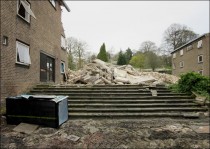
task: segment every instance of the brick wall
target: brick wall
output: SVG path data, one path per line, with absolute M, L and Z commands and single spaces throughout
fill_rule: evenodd
M 61 48 L 61 35 L 64 35 L 64 30 L 62 26 L 61 19 L 61 7 L 57 2 L 55 9 L 49 1 L 36 1 L 28 0 L 31 5 L 31 10 L 35 13 L 36 19 L 30 16 L 30 24 L 21 18 L 17 14 L 17 1 L 1 1 L 1 40 L 4 36 L 8 36 L 8 45 L 4 46 L 1 41 L 1 98 L 3 102 L 6 96 L 15 96 L 22 93 L 27 92 L 30 88 L 36 84 L 40 83 L 40 52 L 43 52 L 52 57 L 55 58 L 55 83 L 59 83 L 63 80 L 60 70 L 60 64 L 61 60 L 65 61 L 66 67 L 67 69 L 67 62 L 66 51 Z M 30 53 L 31 63 L 30 67 L 16 64 L 16 40 L 19 40 L 29 45 L 30 45 Z
M 172 70 L 173 75 L 179 76 L 180 74 L 185 73 L 191 71 L 198 72 L 199 70 L 203 70 L 203 75 L 208 76 L 210 76 L 209 63 L 210 62 L 209 55 L 209 49 L 210 51 L 209 44 L 209 34 L 207 34 L 207 35 L 200 38 L 187 45 L 180 49 L 175 52 L 176 54 L 176 59 L 175 57 L 174 59 L 172 54 L 172 66 L 173 64 L 175 65 L 175 69 Z M 203 61 L 202 63 L 198 63 L 198 55 L 203 55 Z M 198 49 L 197 46 L 199 40 L 202 40 L 202 47 Z M 184 63 L 184 67 L 182 68 L 180 68 L 180 61 L 183 61 Z M 194 47 L 190 50 L 187 50 L 187 46 L 188 46 L 191 45 Z M 180 50 L 183 50 L 183 54 L 181 57 L 180 53 Z

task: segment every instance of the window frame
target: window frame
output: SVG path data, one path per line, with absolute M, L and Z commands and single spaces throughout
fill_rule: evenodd
M 2 43 L 4 46 L 8 46 L 8 37 L 3 35 Z
M 179 66 L 180 64 L 180 68 L 183 68 L 184 66 L 184 61 L 180 61 Z
M 61 61 L 60 65 L 61 63 L 60 68 L 60 70 L 61 74 L 65 74 L 66 70 L 65 72 L 65 62 L 63 61 Z M 64 69 L 62 69 L 62 68 L 62 63 L 64 67 Z M 62 70 L 63 70 L 63 71 L 62 72 Z
M 174 62 L 172 65 L 173 70 L 177 69 L 176 68 L 176 66 Z
M 183 56 L 184 50 L 182 48 L 180 51 L 180 56 Z
M 193 49 L 193 45 L 192 44 L 187 46 L 187 51 L 189 51 Z
M 30 58 L 30 45 L 25 44 L 25 43 L 21 42 L 22 41 L 16 40 L 16 64 L 21 64 L 22 65 L 28 66 L 31 65 L 31 58 Z M 21 44 L 23 46 L 27 47 L 28 50 L 29 61 L 30 61 L 30 63 L 24 63 L 24 62 L 18 61 L 18 44 Z M 21 57 L 19 56 L 19 57 Z M 20 59 L 20 58 L 19 59 Z
M 66 49 L 66 40 L 64 36 L 62 34 L 61 37 L 61 47 L 62 49 Z
M 24 8 L 25 11 L 25 16 L 28 16 L 28 17 L 26 17 L 25 18 L 19 14 L 19 8 L 20 8 L 20 5 L 23 5 L 21 4 L 21 0 L 19 0 L 17 1 L 17 14 L 21 18 L 27 22 L 30 23 L 31 22 L 31 17 L 30 17 L 31 15 L 26 11 L 26 9 Z M 31 8 L 31 4 L 27 0 L 24 1 L 28 4 L 29 8 Z M 23 7 L 24 7 L 24 6 Z
M 202 43 L 203 45 L 202 40 L 202 39 L 197 42 L 197 47 L 198 49 L 202 48 Z
M 176 57 L 176 53 L 173 53 L 173 59 L 177 58 Z
M 198 63 L 203 63 L 203 55 L 198 55 Z M 200 62 L 200 58 L 201 56 L 202 60 Z
M 203 69 L 202 69 L 197 72 L 202 75 L 203 75 Z

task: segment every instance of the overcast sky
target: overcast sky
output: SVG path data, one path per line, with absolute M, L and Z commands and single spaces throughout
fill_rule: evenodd
M 188 26 L 195 32 L 199 34 L 203 34 L 209 32 L 209 1 L 65 1 L 71 10 L 71 12 L 68 12 L 63 8 L 62 20 L 65 31 L 66 37 L 74 37 L 84 41 L 88 44 L 88 49 L 92 52 L 98 54 L 100 47 L 104 42 L 106 46 L 106 50 L 108 51 L 112 50 L 112 52 L 119 52 L 120 49 L 124 51 L 129 47 L 132 49 L 138 50 L 142 42 L 149 40 L 155 42 L 159 47 L 163 39 L 163 34 L 166 29 L 173 23 L 177 23 Z

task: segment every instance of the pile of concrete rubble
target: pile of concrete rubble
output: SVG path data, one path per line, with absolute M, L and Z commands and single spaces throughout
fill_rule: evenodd
M 93 85 L 97 84 L 101 85 L 110 84 L 108 85 L 120 84 L 118 85 L 126 84 L 130 84 L 149 85 L 154 84 L 152 85 L 162 84 L 175 83 L 177 82 L 179 78 L 175 76 L 167 74 L 155 72 L 142 72 L 138 71 L 135 69 L 130 65 L 125 65 L 121 66 L 113 65 L 109 63 L 105 63 L 105 62 L 98 59 L 96 59 L 86 65 L 85 65 L 83 69 L 77 71 L 69 70 L 68 69 L 67 78 L 68 78 L 67 83 L 70 84 L 82 84 Z

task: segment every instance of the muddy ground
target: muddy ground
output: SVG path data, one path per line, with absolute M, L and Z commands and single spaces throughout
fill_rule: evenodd
M 41 126 L 31 134 L 26 134 L 13 131 L 13 128 L 17 125 L 7 125 L 3 119 L 1 126 L 1 148 L 46 148 L 85 148 L 83 149 L 92 148 L 98 148 L 96 149 L 105 148 L 141 148 L 145 149 L 149 148 L 167 148 L 178 149 L 182 148 L 187 149 L 196 148 L 209 149 L 209 118 L 195 119 L 181 119 L 159 118 L 141 119 L 136 120 L 130 119 L 103 119 L 95 120 L 97 119 L 79 120 L 69 120 L 62 125 L 61 125 L 59 129 L 50 128 Z M 74 135 L 80 137 L 78 141 L 72 141 L 69 135 Z

